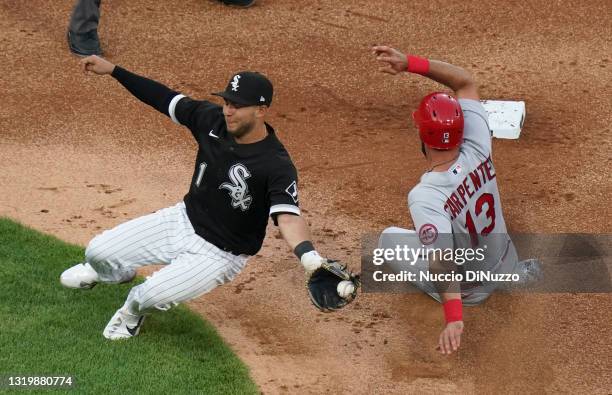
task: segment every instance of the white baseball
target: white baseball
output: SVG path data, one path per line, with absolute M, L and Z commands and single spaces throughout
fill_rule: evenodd
M 337 292 L 340 297 L 345 298 L 346 298 L 352 294 L 355 289 L 355 288 L 354 284 L 350 281 L 346 281 L 346 280 L 338 283 L 337 288 Z

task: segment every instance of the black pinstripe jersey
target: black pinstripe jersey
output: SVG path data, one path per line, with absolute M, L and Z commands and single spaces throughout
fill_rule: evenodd
M 178 94 L 170 102 L 168 112 L 173 121 L 189 128 L 198 144 L 198 152 L 190 188 L 184 199 L 189 218 L 197 234 L 218 247 L 237 255 L 242 254 L 253 255 L 261 248 L 269 216 L 275 217 L 278 213 L 289 213 L 300 215 L 297 186 L 297 171 L 288 153 L 277 137 L 273 128 L 266 123 L 268 135 L 264 140 L 250 144 L 238 144 L 227 130 L 221 106 L 207 101 L 198 101 Z

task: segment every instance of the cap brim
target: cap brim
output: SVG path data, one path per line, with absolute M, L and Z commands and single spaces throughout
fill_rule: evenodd
M 259 103 L 254 104 L 243 99 L 238 96 L 228 92 L 222 91 L 224 92 L 220 92 L 212 93 L 212 95 L 219 96 L 233 103 L 234 103 L 247 106 L 255 105 L 259 105 Z

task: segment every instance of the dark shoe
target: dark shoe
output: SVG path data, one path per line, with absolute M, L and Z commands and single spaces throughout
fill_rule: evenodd
M 240 7 L 245 8 L 249 7 L 255 4 L 256 0 L 220 0 L 226 5 Z
M 67 34 L 67 38 L 69 46 L 71 52 L 79 56 L 102 55 L 102 51 L 100 45 L 97 30 L 93 30 L 86 33 L 78 34 L 68 31 Z

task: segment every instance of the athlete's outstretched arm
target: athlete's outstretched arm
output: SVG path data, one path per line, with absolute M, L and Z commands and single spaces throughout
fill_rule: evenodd
M 438 60 L 411 58 L 416 63 L 428 62 L 428 66 L 414 71 L 427 77 L 448 87 L 453 90 L 458 98 L 479 100 L 477 85 L 472 75 L 466 70 L 460 67 L 447 63 Z M 409 59 L 407 55 L 396 49 L 386 46 L 375 46 L 372 50 L 377 60 L 385 64 L 378 70 L 394 75 L 404 72 L 408 72 L 410 67 L 415 65 L 409 65 Z
M 311 237 L 308 225 L 302 216 L 285 213 L 277 215 L 278 226 L 284 239 L 298 257 L 307 272 L 311 272 L 319 268 L 325 259 L 319 255 L 310 241 Z
M 131 93 L 140 100 L 168 116 L 168 106 L 172 98 L 178 94 L 164 85 L 157 82 L 132 73 L 100 57 L 94 55 L 82 59 L 80 63 L 82 68 L 85 73 L 90 72 L 100 75 L 110 74 L 126 88 Z
M 299 244 L 304 241 L 309 240 L 311 236 L 309 228 L 306 222 L 302 216 L 286 213 L 282 213 L 277 216 L 278 224 L 281 234 L 292 250 Z

